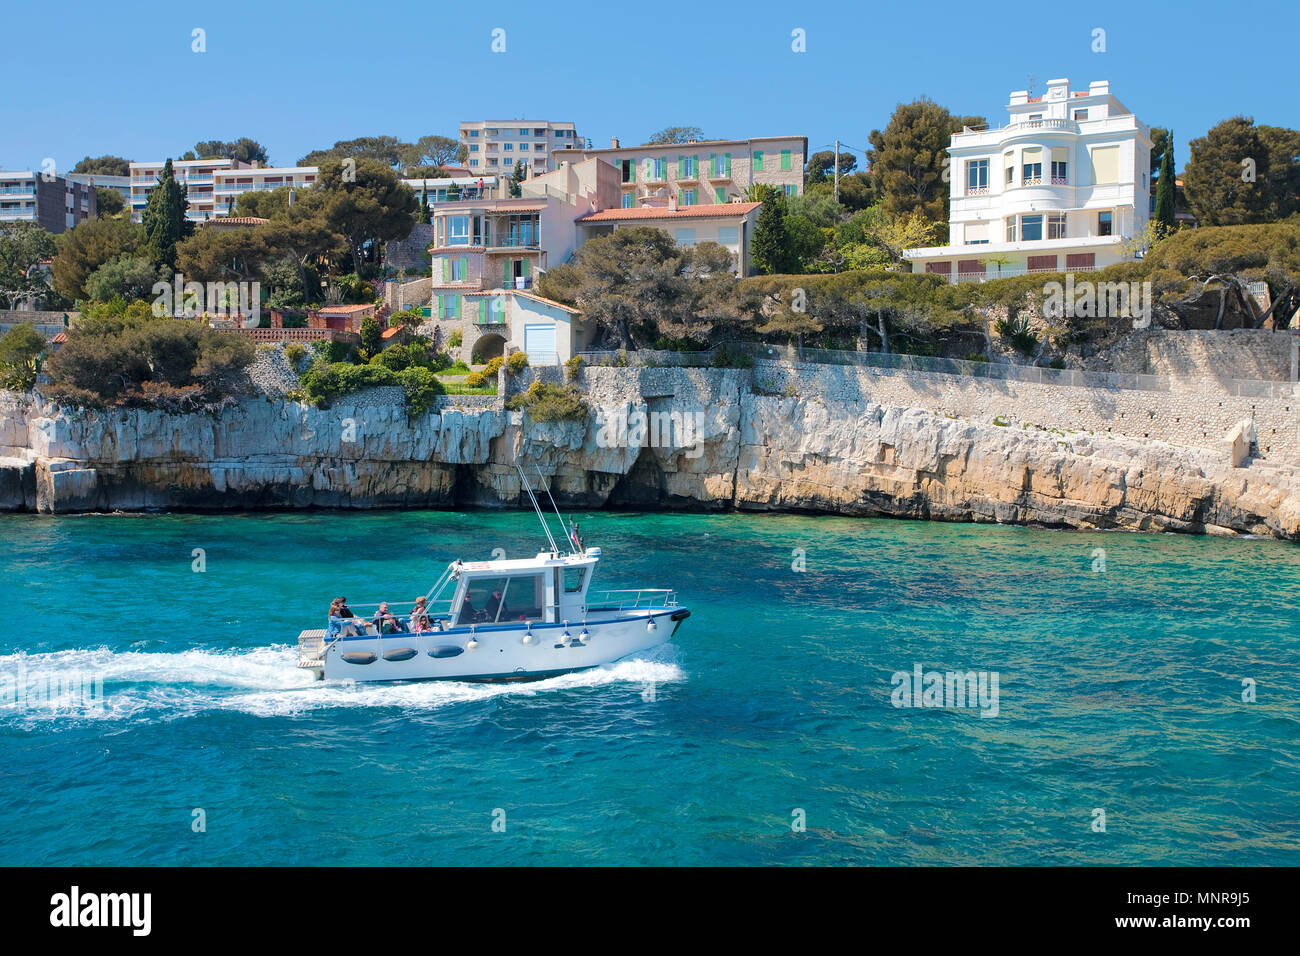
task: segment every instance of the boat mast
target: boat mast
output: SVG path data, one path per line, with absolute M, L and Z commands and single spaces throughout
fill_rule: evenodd
M 558 554 L 558 548 L 551 533 L 525 473 L 520 465 L 516 462 L 516 467 L 524 487 L 539 519 L 549 543 L 551 553 Z
M 567 548 L 570 554 L 577 554 L 571 538 L 565 531 L 563 518 L 558 509 L 549 488 L 549 484 L 544 480 L 539 467 L 535 464 L 535 468 L 539 477 L 539 482 L 546 492 L 559 521 L 562 534 L 565 534 Z

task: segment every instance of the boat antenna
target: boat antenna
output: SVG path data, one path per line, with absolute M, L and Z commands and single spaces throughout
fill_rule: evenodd
M 539 482 L 546 492 L 559 521 L 562 533 L 565 533 L 564 520 L 557 507 L 549 488 L 549 483 L 545 481 L 540 471 L 539 467 L 535 462 L 535 467 L 539 477 Z M 570 554 L 577 554 L 571 537 L 566 534 L 566 543 Z
M 558 553 L 558 548 L 555 542 L 535 496 L 532 490 L 525 472 L 517 462 L 516 467 L 519 473 L 522 483 L 535 510 L 550 545 L 551 553 Z

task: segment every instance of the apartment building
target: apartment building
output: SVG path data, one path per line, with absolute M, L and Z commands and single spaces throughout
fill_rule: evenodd
M 235 215 L 238 197 L 244 193 L 258 191 L 272 191 L 289 185 L 299 189 L 311 187 L 317 181 L 318 167 L 256 167 L 240 165 L 213 171 L 213 204 L 218 215 Z
M 111 189 L 121 194 L 124 200 L 129 203 L 130 195 L 130 177 L 100 174 L 80 173 L 69 173 L 64 176 L 67 181 L 78 183 L 89 188 L 97 187 Z
M 1031 97 L 1027 91 L 1012 92 L 1008 106 L 1009 124 L 999 128 L 966 129 L 952 136 L 949 151 L 951 159 L 949 242 L 946 246 L 905 250 L 914 271 L 944 274 L 954 281 L 977 281 L 993 277 L 1037 272 L 1088 271 L 1125 260 L 1125 242 L 1145 231 L 1149 215 L 1149 182 L 1150 130 L 1110 92 L 1108 81 L 1092 82 L 1087 89 L 1071 90 L 1068 78 L 1049 80 L 1044 96 Z
M 308 187 L 316 182 L 317 167 L 259 167 L 231 159 L 173 160 L 173 173 L 178 183 L 186 186 L 189 205 L 186 218 L 196 222 L 219 216 L 232 215 L 236 209 L 238 196 L 245 192 L 274 189 L 289 186 Z M 130 167 L 130 207 L 133 220 L 139 221 L 148 200 L 148 193 L 157 183 L 165 164 L 161 162 L 131 162 Z
M 574 149 L 583 144 L 572 122 L 516 120 L 461 122 L 459 128 L 459 138 L 467 153 L 465 164 L 473 175 L 495 174 L 508 177 L 518 162 L 523 162 L 527 175 L 531 176 L 553 171 L 556 167 L 555 152 Z
M 771 185 L 790 195 L 801 195 L 804 188 L 804 169 L 807 159 L 807 137 L 786 136 L 731 140 L 705 140 L 655 146 L 624 147 L 614 138 L 610 148 L 580 150 L 578 159 L 597 158 L 615 166 L 619 173 L 620 195 L 617 205 L 626 209 L 635 209 L 650 197 L 673 198 L 679 207 L 728 203 L 743 198 L 750 186 L 756 183 Z
M 81 183 L 36 171 L 21 171 L 0 171 L 0 222 L 32 222 L 52 233 L 60 233 L 97 214 L 95 190 Z

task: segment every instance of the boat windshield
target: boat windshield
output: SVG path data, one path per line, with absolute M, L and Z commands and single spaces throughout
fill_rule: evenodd
M 464 597 L 455 621 L 457 626 L 479 623 L 497 623 L 535 621 L 543 619 L 546 596 L 544 572 L 472 578 L 467 583 Z

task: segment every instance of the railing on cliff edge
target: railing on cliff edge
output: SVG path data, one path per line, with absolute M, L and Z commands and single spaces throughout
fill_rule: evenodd
M 1019 381 L 1033 384 L 1149 391 L 1173 391 L 1175 380 L 1184 388 L 1200 383 L 1212 382 L 1221 393 L 1228 396 L 1254 398 L 1300 398 L 1300 383 L 1270 380 L 1188 378 L 1176 380 L 1168 376 L 1061 369 L 892 353 L 830 350 L 750 343 L 728 343 L 707 351 L 677 352 L 654 350 L 580 351 L 584 364 L 591 366 L 668 367 L 727 367 L 728 363 L 717 359 L 724 349 L 750 356 L 757 362 L 800 364 L 829 364 L 949 375 L 1003 381 Z

